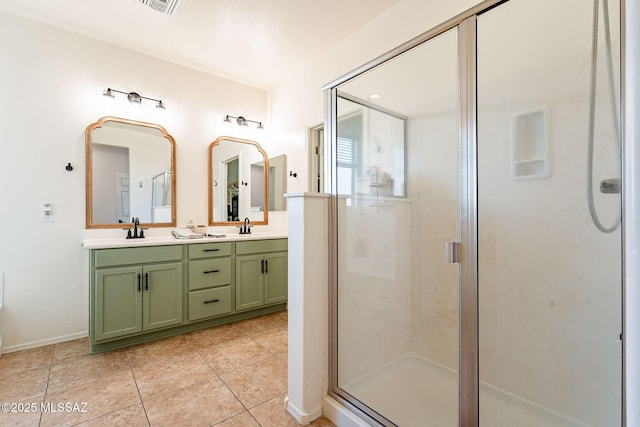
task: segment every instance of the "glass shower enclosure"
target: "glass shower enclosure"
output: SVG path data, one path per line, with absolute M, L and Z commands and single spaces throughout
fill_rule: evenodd
M 327 112 L 326 128 L 332 199 L 332 274 L 330 316 L 330 394 L 373 424 L 408 426 L 621 426 L 622 402 L 622 299 L 620 209 L 620 5 L 618 1 L 548 0 L 487 1 L 326 86 Z

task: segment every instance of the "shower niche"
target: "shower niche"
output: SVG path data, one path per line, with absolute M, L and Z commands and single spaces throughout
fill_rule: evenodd
M 526 112 L 515 115 L 512 120 L 512 167 L 513 175 L 516 180 L 535 179 L 548 178 L 551 174 L 551 163 L 549 155 L 549 112 L 547 107 L 535 110 Z

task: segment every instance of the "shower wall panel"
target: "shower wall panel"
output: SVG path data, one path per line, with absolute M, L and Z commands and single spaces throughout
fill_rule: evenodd
M 587 166 L 592 2 L 572 1 L 567 2 L 512 0 L 478 18 L 478 174 L 480 350 L 480 380 L 551 412 L 591 425 L 616 425 L 620 421 L 621 363 L 621 273 L 620 230 L 606 235 L 597 230 L 589 217 L 587 206 Z M 542 108 L 549 112 L 549 145 L 552 168 L 551 175 L 545 179 L 517 180 L 512 173 L 512 120 L 515 115 Z M 600 68 L 597 102 L 595 192 L 600 179 L 619 177 L 616 138 L 611 119 L 605 68 Z M 619 211 L 620 200 L 617 194 L 596 195 L 597 209 L 605 223 L 613 223 Z M 492 415 L 485 412 L 481 393 L 481 423 Z M 555 44 L 555 40 L 571 38 L 572 44 Z
M 408 163 L 408 190 L 411 197 L 411 228 L 412 232 L 411 271 L 411 351 L 432 362 L 457 371 L 458 367 L 459 294 L 457 265 L 436 261 L 444 259 L 444 242 L 457 239 L 452 233 L 456 229 L 458 221 L 458 181 L 456 176 L 459 164 L 458 133 L 458 111 L 454 109 L 438 111 L 435 104 L 426 116 L 412 116 L 407 121 Z

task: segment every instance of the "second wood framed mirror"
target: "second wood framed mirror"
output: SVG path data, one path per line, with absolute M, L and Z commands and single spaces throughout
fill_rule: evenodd
M 213 226 L 220 225 L 225 226 L 242 224 L 247 217 L 253 225 L 268 225 L 269 189 L 269 159 L 260 144 L 254 141 L 225 136 L 221 136 L 210 144 L 208 155 L 209 162 L 208 179 L 209 203 L 209 225 Z M 255 168 L 252 176 L 252 166 L 260 162 L 263 166 L 261 176 L 256 176 Z

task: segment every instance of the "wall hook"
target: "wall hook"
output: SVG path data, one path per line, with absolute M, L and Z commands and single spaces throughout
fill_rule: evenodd
M 289 176 L 292 177 L 296 178 L 297 177 L 297 173 L 292 171 L 290 171 Z
M 241 185 L 246 186 L 248 185 L 248 182 L 242 181 L 241 181 Z
M 73 169 L 73 167 L 70 162 L 66 165 L 65 169 L 68 171 L 72 171 Z

